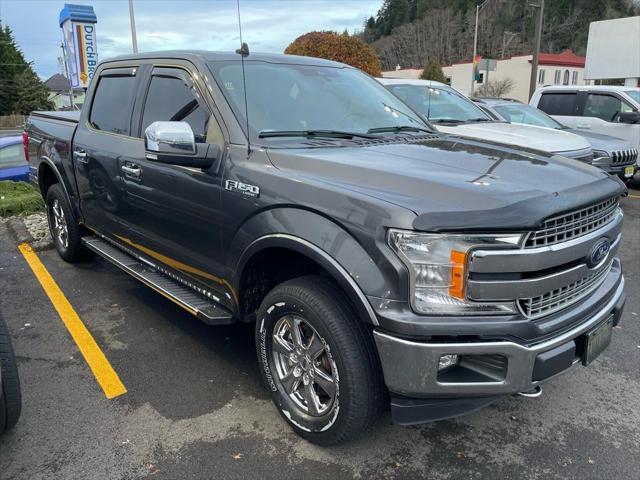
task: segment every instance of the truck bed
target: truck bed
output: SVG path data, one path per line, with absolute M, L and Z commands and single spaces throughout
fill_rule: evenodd
M 80 114 L 81 113 L 78 109 L 77 111 L 67 111 L 63 112 L 59 111 L 34 111 L 30 115 L 49 119 L 59 120 L 76 124 L 79 122 Z

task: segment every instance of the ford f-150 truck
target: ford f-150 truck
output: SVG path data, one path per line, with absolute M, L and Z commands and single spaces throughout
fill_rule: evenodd
M 423 118 L 368 75 L 346 65 L 308 57 L 200 52 L 166 52 L 121 57 L 99 64 L 80 114 L 35 112 L 27 119 L 25 140 L 32 176 L 44 196 L 54 245 L 63 259 L 75 263 L 94 251 L 210 325 L 254 321 L 258 366 L 277 409 L 296 432 L 319 445 L 337 444 L 365 430 L 388 403 L 394 420 L 405 425 L 469 413 L 510 394 L 540 395 L 542 383 L 578 364 L 588 365 L 606 348 L 624 307 L 624 280 L 616 253 L 620 245 L 623 215 L 618 203 L 625 184 L 590 166 L 538 151 L 437 134 Z

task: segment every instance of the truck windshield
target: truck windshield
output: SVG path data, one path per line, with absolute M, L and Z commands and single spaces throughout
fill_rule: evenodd
M 426 116 L 429 120 L 435 123 L 463 123 L 475 121 L 491 121 L 491 118 L 471 101 L 463 97 L 452 89 L 422 85 L 400 84 L 392 84 L 387 86 L 390 90 L 414 109 Z
M 638 103 L 640 103 L 640 90 L 626 90 L 625 93 Z
M 557 129 L 564 129 L 565 127 L 554 119 L 540 110 L 530 106 L 522 104 L 511 104 L 507 105 L 503 104 L 501 105 L 495 105 L 494 108 L 507 122 L 525 124 L 550 128 Z
M 430 129 L 426 122 L 374 80 L 356 69 L 292 64 L 277 64 L 258 61 L 246 61 L 245 65 L 249 126 L 252 142 L 285 137 L 305 136 L 306 132 L 312 132 L 312 136 L 322 136 L 324 132 L 333 138 L 347 138 L 352 134 L 365 134 L 369 132 L 383 134 Z M 208 66 L 244 130 L 246 124 L 243 81 L 241 64 L 237 61 L 227 62 L 210 62 Z M 397 127 L 414 127 L 412 130 Z

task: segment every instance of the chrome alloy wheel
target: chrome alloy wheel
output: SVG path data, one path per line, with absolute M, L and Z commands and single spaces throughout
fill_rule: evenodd
M 68 248 L 68 243 L 69 239 L 68 234 L 68 229 L 65 215 L 60 203 L 58 199 L 55 199 L 53 203 L 51 208 L 53 223 L 53 234 L 59 243 L 64 249 Z
M 303 318 L 297 315 L 286 315 L 278 320 L 273 331 L 273 355 L 278 378 L 286 393 L 298 408 L 307 414 L 318 417 L 327 413 L 335 402 L 338 394 L 338 371 L 325 341 L 312 326 Z

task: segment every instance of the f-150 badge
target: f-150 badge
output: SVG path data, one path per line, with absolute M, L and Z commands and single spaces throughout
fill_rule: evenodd
M 238 192 L 244 195 L 247 195 L 253 197 L 259 197 L 260 191 L 259 187 L 257 186 L 244 183 L 234 180 L 225 180 L 225 189 L 232 191 Z

